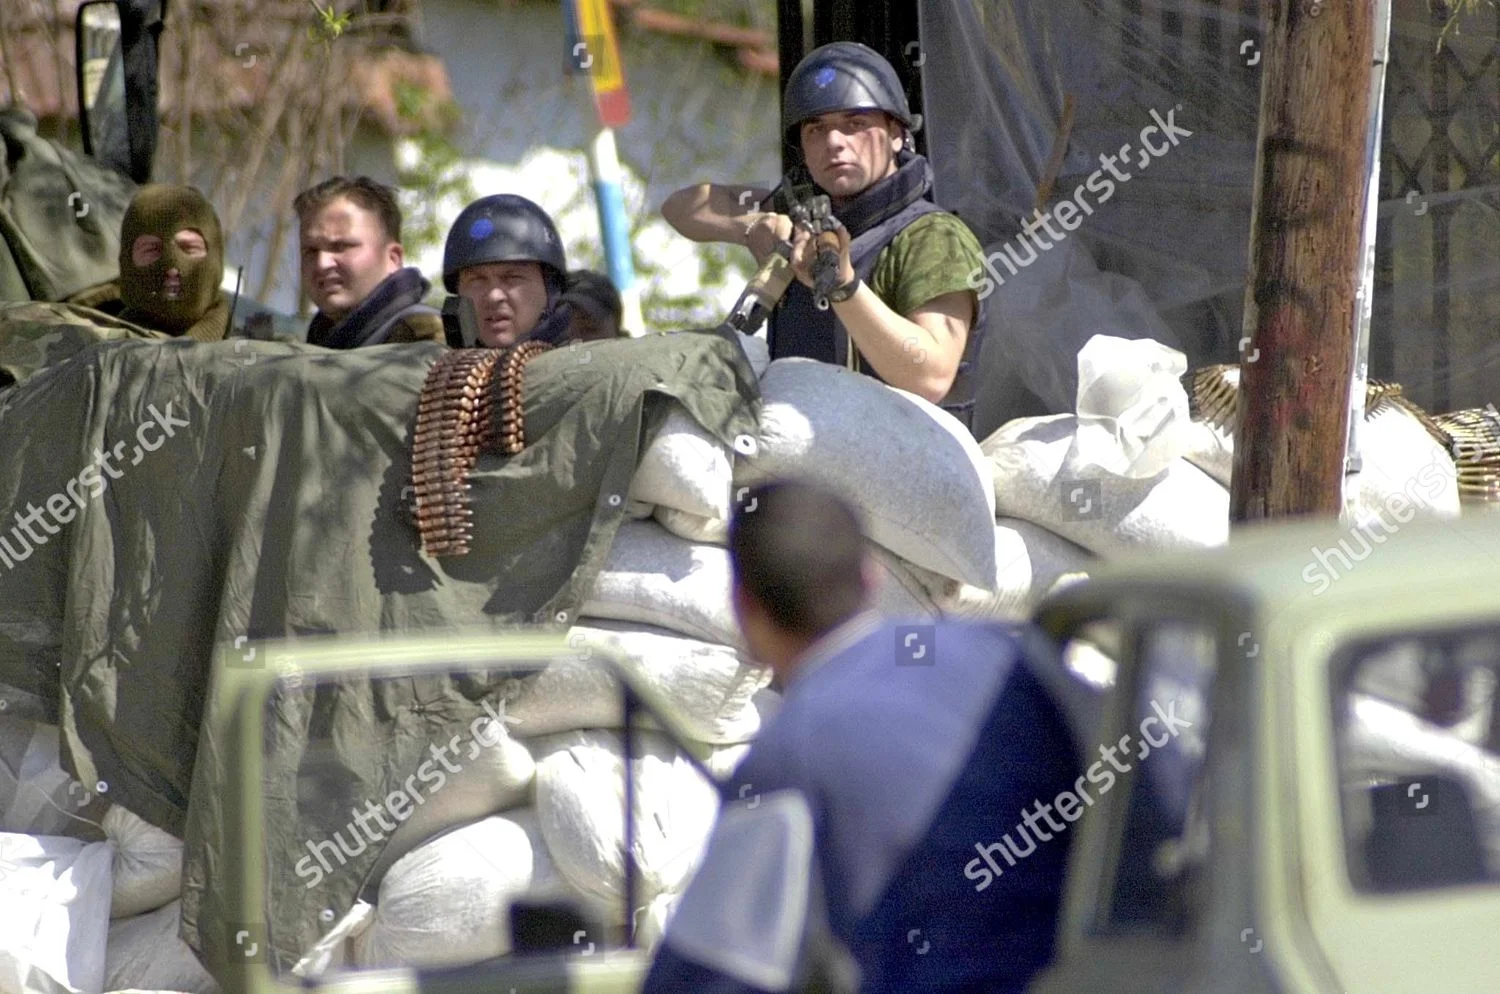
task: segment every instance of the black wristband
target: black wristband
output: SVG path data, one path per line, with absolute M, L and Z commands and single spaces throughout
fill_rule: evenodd
M 856 294 L 862 282 L 857 274 L 851 281 L 830 291 L 827 296 L 827 300 L 831 303 L 843 302 L 848 300 Z

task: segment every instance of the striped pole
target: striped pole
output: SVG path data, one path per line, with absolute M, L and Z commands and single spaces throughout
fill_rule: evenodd
M 604 252 L 610 278 L 620 293 L 623 307 L 622 330 L 638 338 L 646 332 L 641 310 L 639 289 L 635 282 L 629 224 L 624 201 L 620 166 L 612 127 L 599 127 L 589 147 L 588 161 L 600 222 Z
M 622 298 L 622 330 L 635 337 L 646 333 L 640 305 L 640 293 L 635 281 L 629 223 L 623 198 L 622 175 L 613 130 L 628 123 L 631 115 L 629 99 L 608 0 L 570 0 L 564 4 L 569 61 L 573 73 L 588 75 L 594 100 L 598 128 L 588 148 L 587 157 L 598 210 L 603 247 L 609 276 Z

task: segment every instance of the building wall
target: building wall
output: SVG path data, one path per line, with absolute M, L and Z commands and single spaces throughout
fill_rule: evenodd
M 706 250 L 676 235 L 659 217 L 660 202 L 674 189 L 702 180 L 774 182 L 780 165 L 776 140 L 779 105 L 775 79 L 738 70 L 730 56 L 703 43 L 622 29 L 622 53 L 634 118 L 616 135 L 634 234 L 638 283 L 659 323 L 680 325 L 718 321 L 742 289 L 752 260 L 741 248 Z M 584 151 L 595 124 L 586 79 L 567 77 L 562 7 L 556 3 L 495 4 L 492 0 L 426 0 L 422 7 L 420 42 L 445 62 L 463 119 L 453 139 L 464 157 L 461 167 L 475 195 L 515 192 L 536 200 L 557 219 L 573 266 L 604 270 L 597 216 Z M 345 153 L 345 170 L 394 183 L 399 165 L 409 165 L 415 148 L 365 126 Z M 285 244 L 277 264 L 277 288 L 264 303 L 289 313 L 299 306 L 296 246 Z M 268 225 L 235 233 L 229 258 L 247 263 L 247 288 L 263 269 Z M 441 243 L 408 244 L 408 258 L 441 287 Z M 464 205 L 464 197 L 438 198 L 435 210 L 443 230 Z M 406 210 L 433 209 L 431 190 L 403 190 Z

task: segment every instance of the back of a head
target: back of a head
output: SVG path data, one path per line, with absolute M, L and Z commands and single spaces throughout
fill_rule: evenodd
M 292 204 L 300 224 L 305 226 L 309 220 L 325 207 L 337 200 L 343 199 L 377 216 L 389 241 L 400 243 L 402 232 L 402 217 L 394 189 L 365 176 L 348 177 L 334 176 L 299 193 Z
M 560 299 L 572 309 L 575 315 L 573 333 L 580 340 L 597 340 L 618 337 L 623 320 L 623 304 L 620 294 L 608 276 L 598 272 L 582 269 L 569 271 L 566 275 L 563 294 Z
M 855 615 L 866 603 L 863 568 L 867 545 L 857 514 L 848 504 L 825 489 L 804 481 L 786 480 L 757 486 L 740 495 L 739 506 L 730 527 L 729 545 L 736 583 L 766 610 L 779 629 L 800 637 L 817 638 Z

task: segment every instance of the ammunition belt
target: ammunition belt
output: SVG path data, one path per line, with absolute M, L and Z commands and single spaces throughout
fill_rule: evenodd
M 1436 416 L 1435 420 L 1440 424 L 1449 437 L 1449 449 L 1455 458 L 1461 500 L 1474 503 L 1500 503 L 1500 415 L 1492 405 L 1485 408 L 1468 409 Z
M 1370 379 L 1367 383 L 1365 417 L 1373 418 L 1388 406 L 1398 407 L 1415 418 L 1453 457 L 1458 477 L 1460 497 L 1465 503 L 1500 503 L 1500 414 L 1493 406 L 1432 415 L 1403 395 L 1401 385 Z M 1238 365 L 1223 364 L 1203 367 L 1185 374 L 1183 381 L 1189 395 L 1191 417 L 1224 431 L 1234 431 L 1239 402 Z
M 470 503 L 470 476 L 481 454 L 517 455 L 526 445 L 523 415 L 524 367 L 530 359 L 550 348 L 546 343 L 527 341 L 504 350 L 463 349 L 446 352 L 429 371 L 421 390 L 412 442 L 412 512 L 425 553 L 434 556 L 460 556 L 468 553 L 473 525 Z

